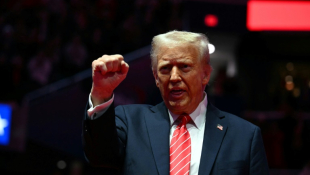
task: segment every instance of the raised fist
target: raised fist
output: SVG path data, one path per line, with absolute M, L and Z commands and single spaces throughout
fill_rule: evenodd
M 129 68 L 128 64 L 124 61 L 124 59 L 122 55 L 103 55 L 103 56 L 92 62 L 92 74 L 93 82 L 91 92 L 91 96 L 94 107 L 95 106 L 99 104 L 103 103 L 109 100 L 112 96 L 114 90 L 125 78 L 128 72 Z

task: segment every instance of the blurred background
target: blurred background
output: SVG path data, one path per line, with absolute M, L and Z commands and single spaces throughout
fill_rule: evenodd
M 257 1 L 235 0 L 58 0 L 0 0 L 0 7 L 0 141 L 0 174 L 37 174 L 60 175 L 105 174 L 102 170 L 90 167 L 84 158 L 81 139 L 82 121 L 91 86 L 91 62 L 104 54 L 123 54 L 130 67 L 128 77 L 115 92 L 115 105 L 137 103 L 158 104 L 162 99 L 152 76 L 149 53 L 151 40 L 154 35 L 173 30 L 185 30 L 207 34 L 210 41 L 211 61 L 213 69 L 211 80 L 206 90 L 211 103 L 221 109 L 237 115 L 261 127 L 267 156 L 271 174 L 298 175 L 310 174 L 310 16 L 310 3 L 305 1 Z

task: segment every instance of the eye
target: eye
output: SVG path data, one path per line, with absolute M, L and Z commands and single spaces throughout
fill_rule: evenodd
M 181 67 L 182 70 L 185 71 L 189 71 L 190 69 L 190 65 L 186 64 L 182 64 Z
M 160 70 L 159 71 L 164 74 L 164 73 L 168 73 L 170 70 L 170 66 L 164 66 L 160 67 Z

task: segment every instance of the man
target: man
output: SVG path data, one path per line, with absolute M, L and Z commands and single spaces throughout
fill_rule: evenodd
M 120 169 L 125 174 L 131 175 L 158 174 L 162 175 L 175 174 L 205 175 L 212 174 L 252 174 L 263 175 L 268 174 L 268 167 L 260 131 L 258 127 L 234 115 L 221 111 L 208 103 L 207 94 L 203 91 L 208 83 L 212 69 L 209 63 L 208 39 L 202 34 L 187 32 L 173 31 L 153 37 L 151 56 L 152 60 L 152 69 L 156 84 L 160 91 L 164 102 L 155 106 L 143 105 L 131 105 L 119 106 L 114 109 L 113 102 L 113 91 L 125 78 L 129 68 L 121 55 L 103 56 L 93 62 L 93 82 L 87 111 L 85 115 L 83 136 L 85 154 L 90 163 L 95 166 Z

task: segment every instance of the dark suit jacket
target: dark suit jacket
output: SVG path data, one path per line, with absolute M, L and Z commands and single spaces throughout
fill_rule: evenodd
M 163 102 L 155 106 L 145 105 L 129 105 L 119 106 L 114 109 L 113 104 L 104 115 L 95 120 L 88 120 L 85 113 L 85 118 L 83 127 L 83 139 L 85 155 L 89 162 L 94 166 L 112 168 L 119 168 L 127 175 L 169 175 L 169 142 L 170 122 L 167 109 Z M 232 175 L 244 175 L 249 174 L 254 175 L 262 175 L 269 174 L 269 172 L 260 130 L 258 127 L 238 117 L 220 110 L 209 104 L 207 108 L 204 137 L 199 170 L 199 175 L 219 174 Z M 217 124 L 223 125 L 223 130 L 217 129 Z

